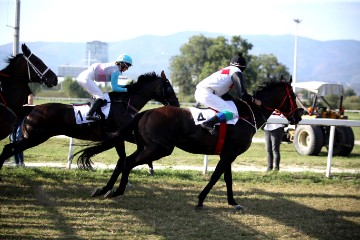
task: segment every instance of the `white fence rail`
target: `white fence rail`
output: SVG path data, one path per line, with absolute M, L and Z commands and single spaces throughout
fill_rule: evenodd
M 312 119 L 304 118 L 297 124 L 300 125 L 317 125 L 330 126 L 329 145 L 327 160 L 327 162 L 326 177 L 330 177 L 332 160 L 333 152 L 334 137 L 335 133 L 335 127 L 338 126 L 359 127 L 360 127 L 360 121 L 354 120 L 344 120 L 332 119 L 314 118 Z M 270 117 L 267 122 L 268 123 L 273 123 L 288 124 L 288 123 L 287 119 L 283 118 L 278 118 Z M 208 160 L 208 156 L 206 154 L 204 157 L 204 174 L 207 173 Z
M 360 127 L 360 121 L 354 120 L 348 120 L 328 119 L 318 118 L 310 119 L 304 118 L 297 124 L 300 125 L 317 125 L 330 126 L 329 145 L 327 161 L 326 177 L 330 177 L 331 167 L 332 162 L 333 148 L 335 131 L 335 127 L 338 126 L 359 127 Z M 288 123 L 286 119 L 283 119 L 270 117 L 267 122 L 268 123 L 281 123 L 286 124 Z

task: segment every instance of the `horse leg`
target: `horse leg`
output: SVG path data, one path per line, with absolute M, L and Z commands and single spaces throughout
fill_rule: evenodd
M 7 159 L 18 153 L 19 153 L 31 147 L 27 147 L 27 140 L 23 139 L 21 139 L 21 140 L 7 144 L 4 146 L 3 150 L 0 155 L 0 169 L 1 169 L 6 159 Z
M 226 168 L 225 164 L 226 165 L 227 163 L 223 160 L 221 158 L 217 165 L 208 183 L 199 195 L 198 198 L 198 205 L 195 207 L 199 208 L 203 207 L 203 203 L 206 197 L 212 188 L 220 178 L 221 176 L 224 172 Z
M 244 212 L 244 208 L 235 201 L 233 195 L 232 178 L 231 164 L 225 168 L 224 176 L 224 180 L 226 184 L 227 192 L 227 194 L 228 204 L 234 207 L 235 207 L 236 210 L 240 210 L 240 211 Z
M 148 167 L 149 167 L 148 171 L 150 175 L 154 176 L 154 171 L 153 164 L 151 161 L 149 164 L 148 162 Z
M 122 167 L 123 167 L 122 172 L 122 174 L 119 186 L 116 190 L 116 191 L 109 190 L 105 195 L 104 198 L 110 198 L 118 196 L 124 194 L 126 186 L 128 182 L 128 177 L 132 168 L 128 167 L 128 165 L 130 165 L 125 163 Z M 130 162 L 134 161 L 131 159 L 135 158 L 136 154 L 136 152 L 126 158 L 125 162 Z M 120 159 L 119 160 L 120 162 Z M 113 174 L 114 176 L 114 173 Z
M 39 137 L 41 138 L 36 138 L 32 139 L 24 138 L 16 142 L 10 143 L 5 145 L 1 154 L 0 155 L 0 171 L 2 167 L 6 159 L 7 159 L 11 157 L 15 154 L 25 151 L 27 149 L 31 148 L 40 144 L 44 142 L 50 138 L 48 137 Z
M 137 166 L 144 164 L 149 164 L 156 160 L 157 160 L 163 157 L 171 154 L 174 148 L 175 147 L 164 147 L 161 145 L 154 144 L 156 145 L 148 146 L 145 148 L 137 146 L 139 147 L 134 153 L 127 157 L 125 163 L 120 182 L 119 187 L 113 192 L 109 191 L 105 196 L 105 198 L 115 197 L 124 194 L 129 175 L 132 169 Z
M 120 141 L 115 147 L 117 152 L 119 156 L 116 166 L 108 182 L 104 187 L 100 189 L 98 188 L 93 191 L 91 196 L 94 197 L 106 194 L 108 191 L 112 189 L 114 185 L 120 174 L 123 170 L 126 157 L 125 147 L 125 143 L 124 141 Z

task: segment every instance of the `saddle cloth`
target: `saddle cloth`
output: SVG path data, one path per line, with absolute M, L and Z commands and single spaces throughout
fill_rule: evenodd
M 85 104 L 73 105 L 75 119 L 77 124 L 82 124 L 91 122 L 95 122 L 91 120 L 86 120 L 86 116 L 90 108 L 90 107 L 88 104 L 84 103 Z M 102 113 L 105 115 L 105 119 L 107 119 L 109 114 L 111 103 L 108 93 L 104 94 L 107 104 L 102 107 L 101 108 Z
M 203 108 L 203 109 L 195 107 L 190 107 L 189 109 L 193 117 L 195 124 L 198 125 L 204 122 L 214 116 L 217 112 L 214 110 L 210 108 Z M 234 125 L 237 123 L 238 119 L 239 118 L 235 118 L 231 120 L 229 120 L 225 123 Z M 236 110 L 235 114 L 239 115 L 235 104 L 231 101 L 226 101 L 229 103 L 233 105 L 232 111 Z M 219 124 L 218 122 L 217 126 Z

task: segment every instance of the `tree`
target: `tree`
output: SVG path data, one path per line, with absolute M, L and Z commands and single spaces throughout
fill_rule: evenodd
M 258 57 L 249 54 L 250 49 L 254 46 L 240 36 L 233 36 L 229 42 L 225 37 L 221 36 L 214 38 L 208 38 L 203 35 L 197 35 L 190 38 L 188 42 L 180 47 L 180 55 L 173 56 L 170 60 L 170 77 L 174 85 L 179 87 L 180 96 L 193 96 L 195 91 L 196 84 L 205 78 L 223 67 L 228 66 L 231 59 L 233 57 L 240 51 L 247 60 L 248 64 L 247 70 L 244 73 L 244 78 L 247 85 L 247 89 L 250 91 L 254 89 L 259 81 L 271 76 L 289 75 L 285 66 L 279 63 L 274 55 L 262 55 Z M 262 72 L 258 72 L 261 68 Z
M 350 97 L 351 96 L 356 96 L 356 95 L 355 91 L 351 88 L 347 88 L 344 93 L 344 96 Z
M 354 96 L 345 97 L 343 104 L 343 105 L 345 108 L 346 109 L 360 110 L 360 97 L 358 96 L 352 95 Z
M 32 93 L 34 94 L 32 95 L 35 95 L 39 92 L 41 91 L 41 85 L 37 83 L 31 82 L 29 84 L 29 88 L 30 88 Z
M 88 93 L 75 81 L 70 77 L 66 77 L 62 83 L 62 88 L 64 92 L 67 96 L 68 97 L 83 98 L 87 98 L 91 97 L 89 93 Z
M 263 82 L 272 79 L 278 78 L 282 75 L 288 78 L 289 76 L 290 75 L 286 66 L 278 62 L 278 61 L 275 55 L 271 54 L 267 55 L 268 54 L 261 54 L 258 56 L 253 56 L 253 58 L 251 62 L 250 63 L 250 68 L 257 71 L 257 81 L 255 82 Z

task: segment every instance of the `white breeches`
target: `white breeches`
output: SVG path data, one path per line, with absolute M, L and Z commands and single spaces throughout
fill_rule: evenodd
M 223 111 L 229 111 L 233 113 L 233 118 L 238 117 L 238 112 L 236 108 L 235 104 L 231 104 L 225 101 L 220 97 L 214 94 L 213 93 L 211 89 L 203 88 L 197 88 L 195 92 L 195 97 L 196 101 L 220 112 Z
M 100 88 L 97 86 L 96 82 L 90 79 L 80 78 L 78 78 L 77 81 L 79 84 L 81 86 L 90 94 L 95 98 L 98 98 L 105 99 L 104 95 Z

